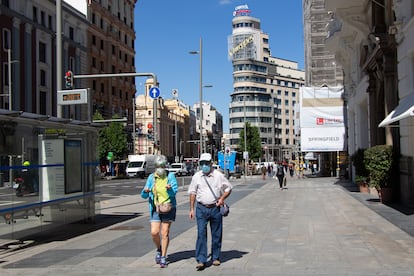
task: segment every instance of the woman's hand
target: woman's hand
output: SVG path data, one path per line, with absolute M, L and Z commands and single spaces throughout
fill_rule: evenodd
M 171 189 L 171 184 L 167 184 L 166 187 L 167 191 L 169 189 Z
M 145 193 L 149 193 L 150 191 L 151 190 L 147 187 L 143 189 L 145 190 L 144 191 Z

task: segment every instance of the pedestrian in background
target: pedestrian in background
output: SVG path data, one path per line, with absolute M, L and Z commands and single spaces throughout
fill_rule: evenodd
M 141 193 L 141 197 L 149 201 L 151 235 L 156 248 L 156 254 L 155 261 L 162 269 L 168 266 L 167 251 L 169 243 L 169 235 L 171 224 L 176 219 L 176 194 L 178 190 L 178 184 L 174 173 L 168 173 L 166 169 L 167 159 L 161 155 L 156 158 L 156 168 L 155 172 L 149 175 L 145 185 Z M 156 206 L 160 203 L 171 203 L 172 209 L 166 213 L 161 213 Z
M 262 179 L 265 180 L 266 179 L 266 175 L 267 169 L 265 165 L 263 164 L 261 168 Z
M 286 178 L 287 170 L 285 166 L 283 166 L 282 162 L 279 162 L 278 165 L 276 175 L 278 179 L 280 190 L 283 190 L 283 186 L 287 185 L 286 184 Z
M 197 236 L 195 256 L 197 261 L 196 270 L 203 270 L 206 265 L 208 256 L 207 251 L 207 224 L 210 224 L 211 240 L 211 259 L 214 266 L 220 265 L 220 259 L 222 242 L 223 226 L 223 218 L 219 208 L 224 204 L 225 199 L 229 196 L 232 190 L 232 185 L 222 173 L 212 167 L 212 158 L 210 153 L 203 153 L 200 157 L 200 164 L 201 170 L 195 173 L 188 188 L 190 203 L 190 210 L 189 215 L 190 219 L 196 218 L 197 222 Z

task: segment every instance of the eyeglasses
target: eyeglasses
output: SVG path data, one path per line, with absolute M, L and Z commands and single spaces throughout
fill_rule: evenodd
M 204 165 L 208 165 L 212 162 L 210 161 L 208 161 L 202 160 L 204 161 L 200 161 L 200 165 L 202 166 Z

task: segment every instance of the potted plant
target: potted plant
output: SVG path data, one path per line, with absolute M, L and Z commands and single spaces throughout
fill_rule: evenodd
M 388 145 L 379 145 L 366 149 L 364 152 L 364 163 L 367 170 L 369 174 L 369 186 L 375 188 L 378 192 L 379 197 L 381 202 L 388 202 L 392 200 L 392 192 L 390 180 L 390 174 L 391 174 L 394 161 L 393 150 L 392 146 Z
M 365 149 L 363 149 L 359 148 L 358 150 L 354 152 L 355 153 L 351 155 L 351 160 L 355 169 L 355 181 L 356 183 L 359 187 L 360 192 L 367 193 L 369 193 L 368 176 L 368 172 L 365 166 L 364 161 L 364 153 Z

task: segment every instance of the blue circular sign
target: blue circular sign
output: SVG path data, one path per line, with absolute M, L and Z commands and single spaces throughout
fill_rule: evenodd
M 150 88 L 149 92 L 149 96 L 154 99 L 157 99 L 160 95 L 160 91 L 158 87 L 153 87 L 151 88 Z

